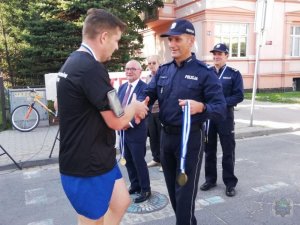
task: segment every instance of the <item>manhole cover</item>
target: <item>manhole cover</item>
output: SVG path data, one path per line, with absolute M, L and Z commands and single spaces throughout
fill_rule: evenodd
M 146 201 L 141 203 L 133 203 L 133 199 L 137 197 L 137 194 L 131 195 L 132 202 L 127 211 L 129 213 L 144 214 L 149 213 L 160 210 L 165 207 L 168 203 L 169 201 L 166 195 L 161 194 L 157 192 L 152 191 L 152 194 L 149 200 Z

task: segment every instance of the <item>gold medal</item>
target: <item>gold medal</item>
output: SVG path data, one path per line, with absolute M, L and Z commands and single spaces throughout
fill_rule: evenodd
M 188 179 L 187 175 L 184 173 L 180 173 L 177 178 L 177 181 L 180 186 L 184 186 L 186 183 Z
M 120 164 L 124 166 L 126 165 L 126 159 L 122 157 L 120 161 Z

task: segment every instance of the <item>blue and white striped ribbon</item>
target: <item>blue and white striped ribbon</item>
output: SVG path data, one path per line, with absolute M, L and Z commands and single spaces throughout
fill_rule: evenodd
M 191 101 L 187 100 L 185 105 L 183 109 L 183 120 L 182 135 L 181 148 L 181 152 L 180 167 L 181 173 L 185 173 L 185 163 L 187 151 L 187 144 L 188 142 L 191 125 L 190 106 L 190 102 Z
M 120 139 L 119 143 L 120 149 L 121 159 L 124 158 L 125 147 L 124 146 L 125 132 L 124 130 L 120 130 L 120 134 L 119 137 Z

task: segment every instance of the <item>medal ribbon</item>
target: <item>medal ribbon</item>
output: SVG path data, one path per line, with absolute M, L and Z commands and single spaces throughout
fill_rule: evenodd
M 124 148 L 124 141 L 125 137 L 124 139 L 125 133 L 124 129 L 123 131 L 122 129 L 120 132 L 120 142 L 119 140 L 120 149 L 121 159 L 124 158 L 124 151 L 125 153 Z
M 187 100 L 185 105 L 183 109 L 183 122 L 182 133 L 181 148 L 181 152 L 180 167 L 181 173 L 185 173 L 185 164 L 187 149 L 187 145 L 189 137 L 190 129 L 191 125 L 190 106 L 190 102 L 191 101 Z
M 226 65 L 223 70 L 219 77 L 219 79 L 221 79 L 227 67 L 227 65 Z
M 96 61 L 97 61 L 97 59 L 92 49 L 86 44 L 82 42 L 81 45 L 81 46 L 87 50 L 89 54 L 93 56 Z

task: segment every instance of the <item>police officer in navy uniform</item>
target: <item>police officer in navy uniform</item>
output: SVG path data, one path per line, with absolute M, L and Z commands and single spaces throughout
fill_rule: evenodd
M 235 196 L 235 187 L 238 181 L 237 177 L 234 175 L 235 153 L 235 149 L 234 120 L 234 106 L 243 101 L 244 97 L 243 90 L 243 80 L 240 72 L 237 70 L 226 65 L 226 62 L 228 58 L 229 51 L 227 46 L 223 43 L 219 43 L 210 51 L 213 55 L 214 64 L 214 68 L 218 77 L 222 84 L 223 90 L 227 105 L 227 115 L 225 120 L 220 122 L 212 120 L 207 122 L 207 132 L 208 136 L 205 151 L 205 183 L 201 185 L 200 190 L 206 191 L 216 186 L 217 176 L 217 136 L 218 134 L 222 148 L 223 154 L 222 160 L 223 176 L 223 181 L 226 187 L 226 195 L 230 197 Z
M 213 70 L 208 68 L 205 64 L 198 60 L 191 50 L 195 41 L 195 29 L 190 21 L 183 19 L 177 19 L 172 24 L 168 32 L 160 36 L 163 37 L 168 37 L 168 43 L 173 61 L 160 66 L 155 77 L 151 81 L 148 85 L 146 92 L 150 99 L 150 106 L 158 98 L 160 110 L 159 115 L 162 124 L 161 145 L 161 154 L 160 158 L 167 187 L 171 203 L 176 216 L 176 225 L 196 225 L 197 221 L 194 214 L 196 197 L 202 159 L 203 154 L 204 138 L 202 130 L 203 123 L 208 119 L 223 119 L 226 113 L 226 104 L 222 90 L 221 84 Z M 181 141 L 181 137 L 183 121 L 182 117 L 182 108 L 188 99 L 190 102 L 191 126 L 188 141 L 185 168 L 185 172 L 188 178 L 186 184 L 182 186 L 178 184 L 177 177 L 180 173 Z

